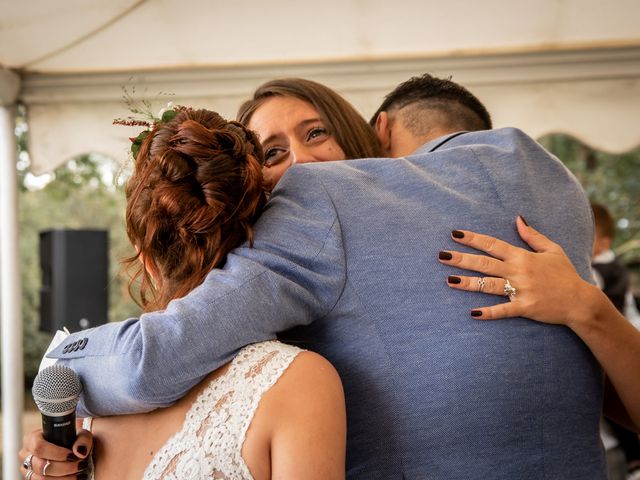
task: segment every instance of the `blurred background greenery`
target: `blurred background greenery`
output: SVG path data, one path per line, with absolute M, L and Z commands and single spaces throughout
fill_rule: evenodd
M 616 221 L 616 236 L 614 244 L 614 250 L 620 260 L 634 275 L 635 296 L 640 295 L 640 287 L 638 283 L 640 272 L 640 147 L 622 154 L 611 154 L 594 150 L 577 139 L 561 134 L 554 134 L 540 138 L 540 143 L 559 158 L 576 176 L 582 185 L 591 201 L 606 206 Z

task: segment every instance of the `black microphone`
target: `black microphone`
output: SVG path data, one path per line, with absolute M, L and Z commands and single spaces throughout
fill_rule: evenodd
M 61 364 L 55 364 L 45 368 L 39 372 L 34 381 L 32 392 L 35 402 L 42 416 L 43 435 L 45 440 L 56 445 L 71 449 L 77 437 L 76 432 L 76 408 L 82 388 L 79 378 L 73 370 Z

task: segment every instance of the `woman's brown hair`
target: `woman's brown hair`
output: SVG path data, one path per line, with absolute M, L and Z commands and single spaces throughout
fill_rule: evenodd
M 274 96 L 294 97 L 311 104 L 318 112 L 325 125 L 345 154 L 346 159 L 380 157 L 382 153 L 378 139 L 373 129 L 355 109 L 352 105 L 336 92 L 322 84 L 309 80 L 298 78 L 284 78 L 266 82 L 257 88 L 252 99 L 246 101 L 239 108 L 236 118 L 241 124 L 248 125 L 254 112 L 267 100 Z
M 206 110 L 194 110 L 182 108 L 171 121 L 155 126 L 142 143 L 134 161 L 134 172 L 126 187 L 127 206 L 126 213 L 126 225 L 129 238 L 137 250 L 137 254 L 125 260 L 125 265 L 134 272 L 128 288 L 133 297 L 133 283 L 140 277 L 139 304 L 147 311 L 165 308 L 171 299 L 182 297 L 202 282 L 211 269 L 223 263 L 229 251 L 246 241 L 253 242 L 253 225 L 266 200 L 261 169 L 264 160 L 261 146 L 255 134 L 236 122 L 228 122 L 214 112 Z

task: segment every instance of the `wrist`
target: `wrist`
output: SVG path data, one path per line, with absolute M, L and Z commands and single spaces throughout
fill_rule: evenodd
M 608 300 L 602 291 L 596 286 L 580 279 L 580 283 L 574 287 L 572 293 L 575 303 L 575 307 L 571 309 L 568 318 L 567 324 L 573 331 L 596 326 L 606 315 L 605 311 Z
M 574 293 L 574 297 L 576 300 L 576 308 L 572 310 L 567 325 L 578 334 L 594 332 L 604 328 L 604 325 L 618 312 L 600 288 L 585 281 L 581 281 L 581 285 L 577 287 Z

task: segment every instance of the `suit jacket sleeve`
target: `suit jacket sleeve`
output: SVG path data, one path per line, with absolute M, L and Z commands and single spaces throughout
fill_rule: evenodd
M 144 314 L 139 318 L 105 325 L 72 335 L 47 356 L 59 359 L 78 373 L 83 384 L 83 393 L 79 407 L 80 415 L 109 415 L 141 412 L 168 405 L 180 398 L 209 373 L 230 360 L 238 349 L 248 344 L 275 338 L 277 332 L 312 322 L 330 312 L 341 294 L 345 281 L 345 261 L 338 218 L 329 195 L 308 164 L 294 167 L 283 177 L 256 226 L 254 247 L 242 246 L 229 255 L 224 269 L 213 270 L 202 284 L 187 295 L 170 303 L 166 310 Z

